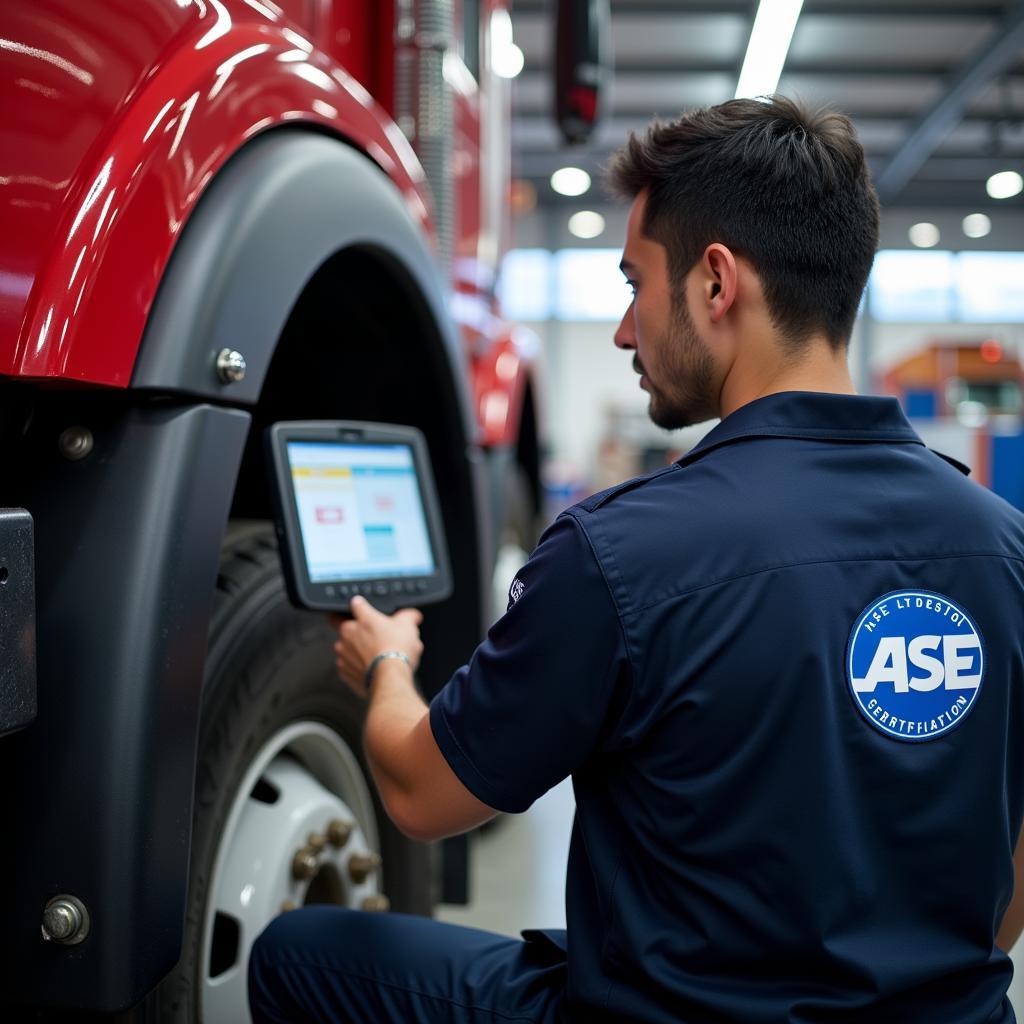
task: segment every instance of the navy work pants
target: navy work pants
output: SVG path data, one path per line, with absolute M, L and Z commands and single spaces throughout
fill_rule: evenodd
M 500 1024 L 504 1022 L 564 1024 L 563 999 L 566 980 L 566 957 L 562 949 L 539 934 L 527 942 L 482 931 L 400 914 L 365 913 L 333 907 L 318 906 L 285 913 L 273 921 L 254 944 L 249 965 L 249 999 L 254 1024 L 306 1024 L 310 1022 L 345 1024 L 432 1024 Z

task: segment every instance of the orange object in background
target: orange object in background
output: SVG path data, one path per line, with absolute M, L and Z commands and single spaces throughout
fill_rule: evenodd
M 1021 418 L 1024 413 L 1024 367 L 1015 351 L 992 337 L 970 344 L 937 340 L 893 366 L 881 377 L 879 391 L 897 396 L 914 426 L 928 445 L 969 465 L 972 478 L 1019 506 L 1024 506 L 1024 435 Z

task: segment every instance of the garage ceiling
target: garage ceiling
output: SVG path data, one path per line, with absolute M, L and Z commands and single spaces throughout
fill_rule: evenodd
M 1024 1 L 966 0 L 804 0 L 778 91 L 843 111 L 855 121 L 886 206 L 909 207 L 1023 208 L 1024 196 L 996 201 L 985 193 L 986 177 L 1002 169 L 1024 170 Z M 733 95 L 757 6 L 754 0 L 612 0 L 612 44 L 615 70 L 602 125 L 585 147 L 566 147 L 561 141 L 552 116 L 553 3 L 543 0 L 514 0 L 514 35 L 525 56 L 525 67 L 513 87 L 513 171 L 536 185 L 539 204 L 580 203 L 554 194 L 548 182 L 551 172 L 567 163 L 583 167 L 594 176 L 630 130 L 642 130 L 652 116 L 674 118 L 681 110 L 721 102 Z

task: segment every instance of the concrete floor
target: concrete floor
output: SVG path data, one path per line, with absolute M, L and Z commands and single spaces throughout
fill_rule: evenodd
M 504 816 L 484 833 L 475 837 L 471 861 L 471 904 L 467 907 L 442 905 L 436 915 L 440 920 L 484 929 L 515 937 L 524 928 L 556 928 L 565 926 L 564 893 L 567 857 L 574 807 L 571 782 L 567 780 L 538 800 L 525 814 Z

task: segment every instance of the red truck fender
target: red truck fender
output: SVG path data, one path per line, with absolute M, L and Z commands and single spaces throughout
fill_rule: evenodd
M 39 202 L 41 174 L 12 175 L 5 181 L 10 227 L 4 260 L 17 287 L 0 296 L 0 375 L 66 379 L 118 387 L 129 385 L 144 326 L 174 245 L 208 185 L 244 143 L 275 127 L 299 124 L 346 139 L 370 156 L 394 183 L 416 221 L 430 223 L 422 169 L 407 142 L 360 84 L 298 34 L 272 8 L 242 0 L 214 0 L 187 8 L 155 0 L 142 0 L 133 6 L 131 19 L 145 25 L 150 51 L 135 55 L 118 46 L 119 92 L 104 88 L 102 61 L 90 66 L 79 53 L 113 49 L 122 20 L 106 15 L 101 5 L 68 13 L 60 2 L 48 17 L 75 30 L 39 37 L 51 27 L 15 8 L 0 22 L 17 40 L 12 58 L 25 75 L 11 79 L 57 93 L 44 79 L 48 71 L 104 127 L 89 147 L 79 135 L 68 134 L 55 152 L 23 157 L 26 170 L 69 175 L 58 183 L 62 201 Z M 40 109 L 45 123 L 32 126 L 33 133 L 66 131 L 67 102 Z M 2 87 L 3 105 L 23 102 L 24 91 L 10 82 Z

